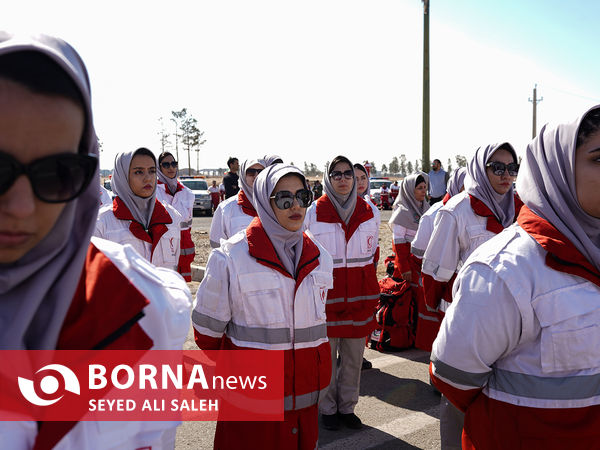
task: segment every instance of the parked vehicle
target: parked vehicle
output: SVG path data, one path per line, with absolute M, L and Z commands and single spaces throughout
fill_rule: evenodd
M 207 182 L 204 178 L 194 177 L 183 177 L 179 179 L 183 185 L 189 188 L 194 194 L 195 198 L 193 212 L 195 214 L 204 212 L 207 215 L 212 215 L 211 198 L 210 194 L 208 191 L 208 186 Z
M 370 178 L 370 192 L 371 200 L 376 206 L 381 207 L 381 200 L 380 195 L 381 185 L 385 185 L 389 188 L 392 183 L 391 179 L 385 178 Z

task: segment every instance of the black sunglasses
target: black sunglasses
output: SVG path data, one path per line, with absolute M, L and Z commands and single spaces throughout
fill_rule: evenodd
M 498 176 L 502 176 L 507 170 L 510 176 L 518 176 L 519 164 L 515 163 L 511 163 L 507 164 L 500 162 L 493 161 L 486 164 L 486 167 L 491 168 L 493 173 Z
M 173 161 L 169 163 L 170 162 L 163 162 L 165 161 L 161 162 L 161 166 L 165 169 L 169 169 L 169 167 L 176 168 L 178 167 L 178 163 L 177 161 Z
M 62 203 L 72 200 L 81 194 L 89 184 L 95 172 L 98 161 L 96 155 L 90 155 L 70 153 L 56 154 L 38 159 L 28 164 L 22 164 L 9 154 L 0 152 L 0 195 L 6 193 L 11 187 L 19 176 L 25 174 L 29 179 L 35 196 L 42 201 L 49 203 Z
M 245 174 L 254 177 L 258 175 L 263 169 L 251 168 L 247 168 Z
M 300 189 L 294 194 L 289 191 L 280 191 L 270 198 L 275 200 L 275 203 L 278 209 L 285 210 L 291 208 L 295 199 L 297 200 L 300 207 L 306 208 L 312 203 L 313 197 L 312 191 L 305 189 Z
M 339 171 L 333 171 L 330 173 L 330 177 L 336 181 L 340 181 L 342 179 L 342 175 L 345 179 L 352 179 L 354 176 L 354 171 L 352 170 L 348 170 L 343 172 Z

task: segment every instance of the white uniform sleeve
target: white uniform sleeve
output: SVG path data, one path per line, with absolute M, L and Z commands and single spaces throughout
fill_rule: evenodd
M 222 202 L 218 206 L 213 215 L 210 228 L 209 237 L 211 248 L 216 248 L 220 247 L 220 239 L 226 239 L 223 228 L 224 225 L 223 220 L 223 208 L 222 205 L 226 204 Z
M 104 239 L 106 239 L 106 226 L 105 222 L 102 217 L 103 208 L 101 208 L 98 214 L 98 216 L 95 229 L 93 235 L 94 236 Z
M 395 224 L 391 224 L 391 226 L 393 234 L 393 244 L 403 244 L 408 242 L 407 239 L 407 228 L 400 226 L 402 225 Z
M 198 288 L 196 295 L 196 304 L 192 316 L 193 326 L 198 333 L 215 338 L 220 338 L 223 334 L 231 318 L 231 313 L 229 293 L 229 272 L 227 264 L 227 257 L 218 249 L 214 249 L 209 256 L 204 277 Z
M 491 365 L 512 351 L 518 344 L 521 333 L 521 316 L 516 302 L 503 280 L 496 275 L 487 265 L 473 262 L 461 270 L 455 282 L 453 292 L 453 301 L 446 314 L 437 337 L 433 344 L 431 358 L 433 365 L 433 372 L 435 376 L 460 389 L 482 388 L 486 383 L 491 373 Z
M 433 230 L 433 217 L 429 215 L 422 216 L 414 239 L 411 245 L 411 253 L 412 253 L 419 258 L 422 258 L 424 254 L 432 234 Z
M 440 209 L 436 215 L 432 234 L 423 257 L 422 272 L 431 276 L 437 281 L 442 282 L 448 282 L 457 270 L 460 255 L 459 234 L 458 226 L 455 217 L 444 209 Z

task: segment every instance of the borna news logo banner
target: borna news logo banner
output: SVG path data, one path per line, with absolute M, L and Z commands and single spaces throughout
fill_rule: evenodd
M 284 391 L 283 351 L 238 350 L 218 351 L 191 350 L 187 351 L 40 351 L 6 350 L 0 353 L 0 420 L 67 421 L 179 420 L 192 421 L 232 420 L 237 421 L 283 421 Z

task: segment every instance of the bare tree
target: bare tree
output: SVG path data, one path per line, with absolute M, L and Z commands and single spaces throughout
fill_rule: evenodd
M 179 161 L 178 149 L 178 145 L 179 131 L 181 124 L 182 120 L 184 120 L 187 115 L 187 108 L 184 108 L 179 111 L 171 111 L 172 117 L 170 120 L 174 122 L 175 126 L 175 142 L 176 160 Z
M 467 163 L 467 158 L 464 156 L 460 155 L 456 155 L 455 158 L 457 165 L 459 168 L 462 167 L 466 167 Z
M 160 136 L 161 148 L 161 153 L 166 151 L 167 148 L 171 146 L 171 144 L 169 140 L 170 134 L 166 132 L 163 116 L 158 119 L 160 126 L 160 130 L 157 134 Z

